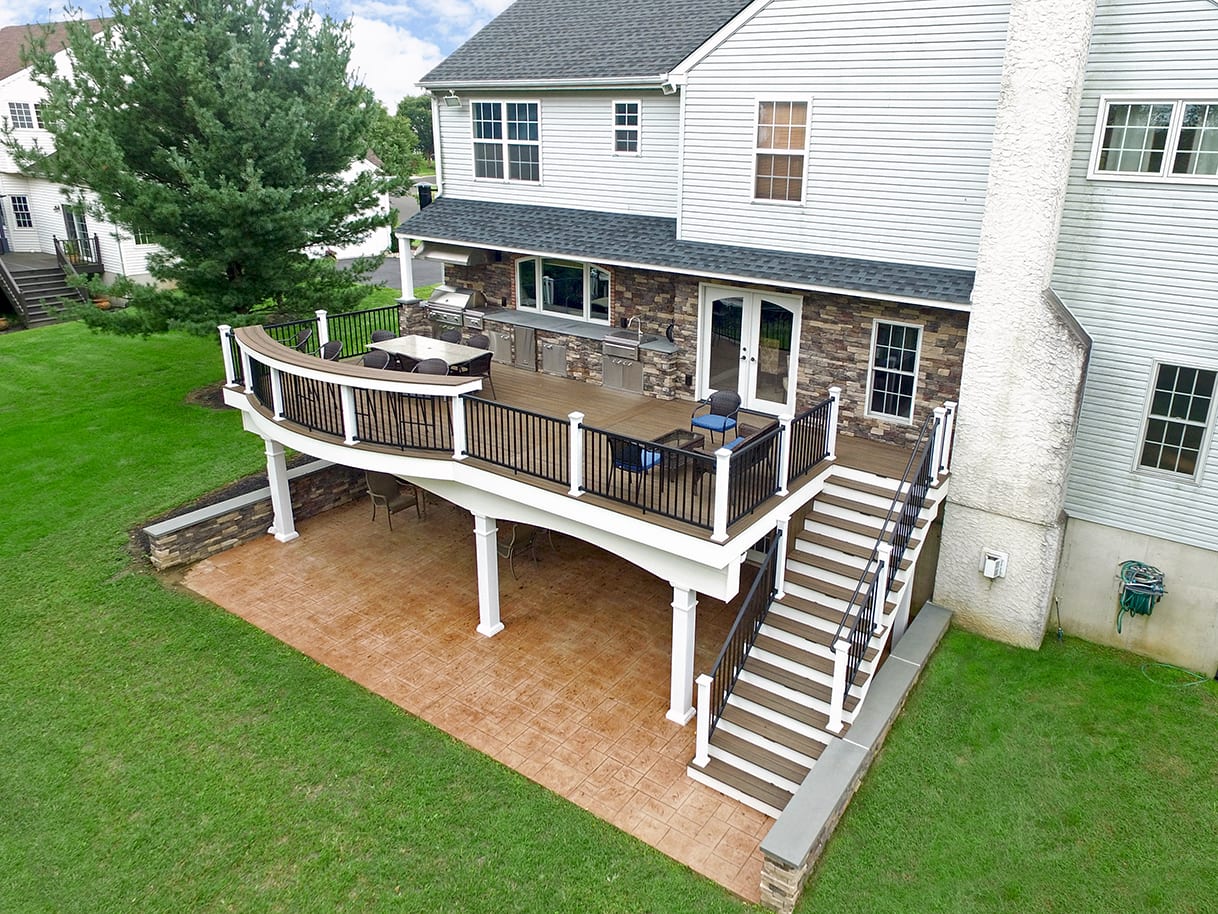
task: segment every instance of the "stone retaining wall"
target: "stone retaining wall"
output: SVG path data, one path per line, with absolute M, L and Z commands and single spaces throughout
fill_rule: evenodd
M 162 571 L 193 563 L 264 535 L 273 521 L 269 487 L 262 487 L 252 492 L 143 527 L 146 551 L 154 567 Z M 312 517 L 366 495 L 366 488 L 362 471 L 321 460 L 288 471 L 295 522 Z

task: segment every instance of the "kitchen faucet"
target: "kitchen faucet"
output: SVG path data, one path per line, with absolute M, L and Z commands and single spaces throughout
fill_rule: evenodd
M 636 314 L 629 319 L 626 324 L 626 329 L 629 329 L 631 323 L 636 323 L 636 331 L 638 335 L 638 340 L 641 344 L 642 331 L 641 324 L 641 316 Z

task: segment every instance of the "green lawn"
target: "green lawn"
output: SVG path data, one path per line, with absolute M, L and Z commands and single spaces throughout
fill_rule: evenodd
M 135 568 L 125 551 L 130 526 L 262 465 L 260 442 L 240 430 L 239 415 L 185 405 L 186 393 L 221 376 L 217 342 L 176 335 L 139 339 L 92 335 L 78 324 L 0 336 L 0 433 L 6 501 L 0 536 L 0 734 L 0 912 L 174 911 L 739 912 L 748 907 L 659 854 L 245 624 Z M 953 633 L 847 816 L 801 911 L 1218 911 L 1216 692 L 1213 684 L 1179 690 L 1147 682 L 1134 658 L 1073 642 L 1029 654 Z

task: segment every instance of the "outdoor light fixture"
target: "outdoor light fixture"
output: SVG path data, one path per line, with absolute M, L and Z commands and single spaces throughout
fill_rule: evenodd
M 454 108 L 458 108 L 462 106 L 462 101 L 459 96 L 457 96 L 453 90 L 450 90 L 449 94 L 443 98 L 444 103 L 447 107 Z

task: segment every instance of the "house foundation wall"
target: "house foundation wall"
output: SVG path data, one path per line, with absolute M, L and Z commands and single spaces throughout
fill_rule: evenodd
M 1055 594 L 1057 611 L 1050 614 L 1047 629 L 1054 633 L 1059 623 L 1066 633 L 1213 676 L 1218 672 L 1218 552 L 1207 550 L 1071 517 L 1068 521 Z M 1119 592 L 1119 566 L 1125 560 L 1138 560 L 1162 570 L 1167 593 L 1148 616 L 1124 615 L 1119 634 L 1116 626 Z
M 157 570 L 163 571 L 193 563 L 265 535 L 274 520 L 269 487 L 265 488 L 150 525 L 143 530 L 148 557 Z M 323 462 L 294 470 L 289 483 L 294 519 L 300 521 L 348 503 L 366 494 L 363 473 L 353 468 Z

